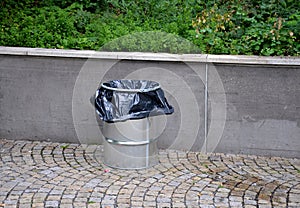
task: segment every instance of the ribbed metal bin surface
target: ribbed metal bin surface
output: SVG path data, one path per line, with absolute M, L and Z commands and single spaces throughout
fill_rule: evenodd
M 158 164 L 158 159 L 157 155 L 158 153 L 157 142 L 157 138 L 160 133 L 159 131 L 162 126 L 164 121 L 163 116 L 157 116 L 153 117 L 148 117 L 143 119 L 133 120 L 129 120 L 122 122 L 111 123 L 103 122 L 102 132 L 105 138 L 104 141 L 104 163 L 108 166 L 115 168 L 126 169 L 141 169 L 149 167 Z

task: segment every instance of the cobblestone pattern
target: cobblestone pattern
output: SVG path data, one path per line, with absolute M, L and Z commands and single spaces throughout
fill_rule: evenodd
M 185 152 L 170 150 L 160 152 L 159 157 L 160 163 L 153 167 L 142 170 L 120 170 L 108 168 L 101 163 L 98 154 L 101 150 L 102 146 L 21 141 L 0 140 L 0 206 L 9 208 L 16 207 L 24 208 L 31 207 L 58 207 L 62 208 L 73 207 L 158 207 L 262 207 L 300 207 L 300 160 L 275 157 L 270 158 L 253 156 L 214 154 L 208 155 L 192 152 Z

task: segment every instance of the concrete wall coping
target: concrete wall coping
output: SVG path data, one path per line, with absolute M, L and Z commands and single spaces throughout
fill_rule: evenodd
M 236 64 L 243 64 L 266 65 L 281 65 L 296 66 L 300 66 L 300 56 L 294 57 L 278 57 L 256 56 L 234 55 L 221 55 L 199 54 L 179 54 L 157 53 L 128 52 L 108 52 L 85 50 L 77 50 L 55 49 L 32 48 L 18 47 L 8 47 L 0 46 L 0 55 L 18 55 L 31 56 L 54 57 L 83 58 L 109 59 L 124 60 L 132 60 L 155 61 L 171 61 L 194 62 Z

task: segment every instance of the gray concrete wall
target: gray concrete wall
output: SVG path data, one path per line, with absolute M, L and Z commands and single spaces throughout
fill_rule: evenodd
M 20 139 L 39 140 L 52 141 L 77 142 L 76 131 L 75 133 L 72 117 L 72 94 L 75 81 L 84 60 L 80 59 L 41 57 L 17 56 L 6 56 L 0 55 L 0 137 L 8 139 Z
M 223 65 L 215 65 L 222 80 L 226 94 L 226 105 L 227 113 L 226 122 L 222 138 L 215 151 L 218 152 L 228 152 L 242 154 L 274 155 L 279 156 L 296 157 L 300 157 L 300 72 L 299 67 L 286 67 L 267 66 Z
M 201 151 L 296 157 L 300 158 L 300 66 L 295 61 L 291 64 L 279 62 L 275 65 L 266 63 L 260 60 L 259 64 L 235 63 L 214 58 L 214 63 L 205 63 L 205 59 L 195 57 L 184 62 L 179 58 L 171 60 L 168 57 L 161 61 L 145 57 L 139 60 L 133 60 L 123 55 L 122 61 L 109 57 L 95 57 L 88 59 L 87 56 L 69 57 L 32 54 L 18 54 L 12 55 L 1 53 L 0 58 L 0 137 L 8 139 L 22 139 L 67 142 L 101 143 L 103 139 L 93 106 L 89 103 L 89 99 L 95 91 L 100 82 L 104 80 L 128 78 L 143 79 L 152 79 L 160 82 L 166 93 L 167 100 L 175 107 L 175 114 L 166 117 L 166 126 L 159 139 L 159 148 L 168 148 Z M 206 94 L 205 85 L 206 80 L 208 84 L 207 93 L 207 115 L 206 113 L 205 98 Z

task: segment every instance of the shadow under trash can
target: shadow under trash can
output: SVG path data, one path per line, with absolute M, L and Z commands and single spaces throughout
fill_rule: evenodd
M 95 92 L 95 105 L 96 111 L 103 123 L 102 128 L 102 133 L 105 137 L 104 141 L 104 163 L 110 167 L 124 169 L 140 169 L 149 167 L 158 163 L 158 157 L 157 139 L 160 133 L 158 131 L 165 120 L 163 115 L 174 113 L 173 107 L 169 105 L 160 86 L 157 82 L 145 80 L 113 80 L 101 84 L 100 88 Z

